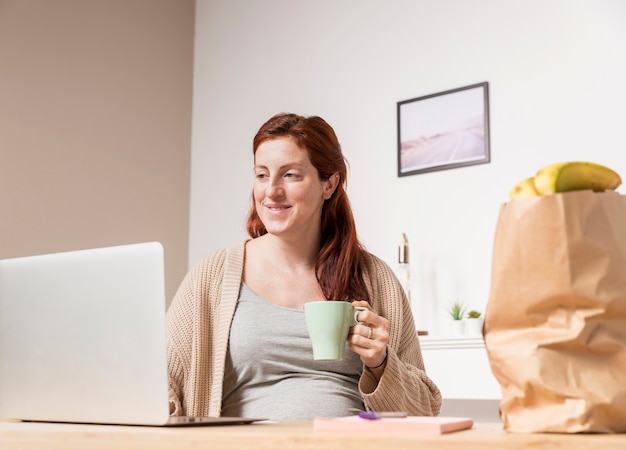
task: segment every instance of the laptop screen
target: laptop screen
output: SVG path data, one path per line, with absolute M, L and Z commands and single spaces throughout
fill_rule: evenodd
M 160 243 L 153 242 L 0 260 L 0 418 L 30 420 L 99 423 L 156 424 L 166 422 L 169 415 L 167 388 L 164 274 L 163 249 Z

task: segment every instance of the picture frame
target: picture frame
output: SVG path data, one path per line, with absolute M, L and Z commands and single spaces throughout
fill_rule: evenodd
M 489 86 L 487 81 L 471 85 L 397 102 L 397 170 L 400 177 L 474 165 L 489 163 L 491 159 L 489 131 Z

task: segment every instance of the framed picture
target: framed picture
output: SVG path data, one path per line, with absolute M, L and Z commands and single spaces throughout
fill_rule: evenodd
M 490 161 L 488 90 L 488 82 L 481 83 L 403 101 L 397 102 L 398 144 L 398 177 L 405 176 L 491 162 Z

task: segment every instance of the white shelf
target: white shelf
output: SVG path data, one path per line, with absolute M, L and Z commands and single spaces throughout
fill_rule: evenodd
M 483 337 L 479 335 L 477 336 L 466 335 L 460 336 L 431 336 L 427 335 L 425 336 L 419 336 L 419 338 L 422 350 L 427 349 L 460 349 L 473 348 L 484 349 L 485 347 Z

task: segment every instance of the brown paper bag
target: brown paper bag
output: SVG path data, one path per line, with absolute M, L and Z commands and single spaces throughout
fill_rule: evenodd
M 626 198 L 613 191 L 600 193 L 579 191 L 512 201 L 501 206 L 494 242 L 491 289 L 485 314 L 484 333 L 486 347 L 492 371 L 502 388 L 500 411 L 504 429 L 513 432 L 626 432 Z

